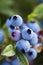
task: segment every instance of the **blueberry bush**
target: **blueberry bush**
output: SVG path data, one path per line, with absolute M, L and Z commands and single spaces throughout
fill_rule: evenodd
M 32 0 L 34 1 L 30 0 L 0 0 L 0 65 L 35 65 L 33 64 L 38 65 L 43 65 L 43 33 L 42 29 L 43 31 L 43 1 L 42 0 L 38 1 L 40 0 Z M 36 55 L 38 56 L 37 57 L 36 59 L 30 61 L 30 59 L 29 60 L 27 55 L 26 57 L 25 53 L 28 53 L 26 52 L 28 51 L 24 52 L 25 46 L 27 47 L 25 44 L 25 42 L 23 46 L 24 50 L 23 48 L 21 53 L 21 49 L 20 51 L 17 49 L 16 48 L 17 39 L 16 42 L 14 37 L 14 39 L 11 37 L 10 37 L 9 33 L 11 34 L 11 32 L 13 37 L 14 36 L 14 32 L 12 33 L 12 29 L 10 32 L 8 31 L 8 27 L 6 25 L 6 20 L 9 19 L 10 19 L 12 20 L 10 20 L 11 22 L 14 21 L 13 22 L 16 20 L 16 16 L 15 18 L 14 16 L 15 20 L 13 20 L 12 19 L 14 17 L 11 17 L 16 14 L 19 14 L 21 17 L 22 15 L 23 21 L 24 22 L 22 26 L 17 26 L 18 27 L 16 28 L 16 26 L 14 26 L 11 25 L 10 28 L 14 29 L 13 31 L 15 31 L 15 29 L 16 29 L 18 30 L 19 28 L 20 31 L 21 39 L 25 39 L 24 40 L 26 39 L 24 38 L 25 36 L 24 37 L 23 37 L 25 30 L 26 32 L 26 34 L 30 34 L 31 33 L 31 30 L 28 29 L 27 24 L 30 23 L 31 25 L 31 21 L 35 21 L 35 23 L 38 23 L 40 27 L 41 31 L 37 31 L 41 34 L 39 35 L 42 35 L 39 39 L 38 37 L 38 41 L 41 41 L 42 45 L 41 50 L 42 50 L 38 55 L 37 54 L 37 52 L 35 55 L 34 51 L 30 52 L 32 50 L 29 50 L 28 54 L 31 55 L 33 52 L 32 58 L 31 56 L 28 57 L 30 58 L 33 59 L 33 54 L 35 58 Z M 37 34 L 35 37 L 32 33 L 31 35 L 32 35 L 34 36 L 32 38 L 34 38 L 30 40 L 29 39 L 29 44 L 31 40 L 32 40 L 31 44 L 30 45 L 31 48 L 35 47 L 36 49 L 37 46 L 32 45 L 34 40 L 37 42 L 36 39 L 37 41 Z M 21 35 L 22 27 L 24 30 L 23 35 Z M 36 24 L 36 28 L 33 26 L 35 29 L 38 29 Z M 26 36 L 28 39 L 28 35 L 26 35 Z M 16 23 L 12 24 L 14 25 Z M 20 49 L 22 47 L 21 45 Z M 9 20 L 8 21 L 9 24 Z M 31 37 L 30 35 L 30 39 Z M 27 42 L 28 40 L 27 40 L 26 38 Z M 33 32 L 33 29 L 32 30 Z

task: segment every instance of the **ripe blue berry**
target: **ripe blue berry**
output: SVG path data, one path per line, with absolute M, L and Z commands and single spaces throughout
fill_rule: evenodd
M 19 40 L 16 44 L 16 48 L 20 51 L 25 52 L 29 51 L 30 47 L 30 43 L 26 40 L 20 39 L 22 40 Z
M 30 44 L 34 46 L 35 45 L 38 43 L 38 37 L 36 33 L 33 33 L 33 36 L 31 40 L 30 38 Z
M 22 37 L 27 40 L 28 40 L 32 39 L 33 35 L 33 31 L 32 30 L 28 28 L 24 28 L 22 31 Z
M 21 26 L 23 22 L 23 21 L 22 17 L 18 15 L 14 15 L 14 17 L 13 15 L 11 19 L 12 21 L 12 25 L 15 26 Z
M 33 60 L 37 57 L 37 53 L 35 49 L 34 48 L 30 48 L 30 49 L 26 54 L 26 55 L 28 59 L 29 60 Z
M 16 41 L 21 39 L 21 34 L 20 30 L 15 30 L 17 29 L 12 30 L 11 28 L 7 29 L 9 30 L 10 37 L 13 38 L 11 39 Z
M 40 27 L 39 27 L 38 23 L 34 22 L 36 21 L 32 21 L 29 23 L 27 23 L 27 26 L 31 29 L 36 33 L 39 31 L 40 31 Z

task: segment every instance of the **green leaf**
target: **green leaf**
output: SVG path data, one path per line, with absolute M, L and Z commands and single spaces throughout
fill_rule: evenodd
M 42 18 L 43 20 L 43 4 L 38 4 L 40 5 L 36 6 L 32 13 L 37 15 L 36 18 L 37 19 L 41 20 Z
M 16 49 L 15 48 L 15 52 L 18 59 L 20 63 L 20 65 L 29 65 L 29 63 L 25 55 L 21 52 L 20 52 Z
M 8 56 L 14 56 L 15 54 L 13 46 L 11 44 L 6 47 L 5 48 L 2 52 L 1 55 L 6 56 L 10 57 Z

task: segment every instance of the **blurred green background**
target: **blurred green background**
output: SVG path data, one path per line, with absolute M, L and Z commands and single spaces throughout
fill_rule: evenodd
M 17 14 L 21 15 L 24 20 L 27 21 L 27 19 L 29 20 L 28 21 L 32 18 L 34 18 L 40 22 L 41 20 L 43 24 L 43 0 L 0 0 L 0 16 L 1 28 L 5 23 L 6 19 L 10 16 L 15 15 L 13 14 Z M 39 54 L 37 59 L 35 60 L 35 64 L 38 65 L 43 65 L 43 52 Z M 32 15 L 31 16 L 31 14 L 32 14 Z M 27 17 L 28 17 L 28 18 L 27 18 Z
M 8 17 L 13 15 L 16 14 L 20 14 L 22 16 L 24 20 L 27 20 L 27 15 L 31 13 L 32 13 L 33 9 L 39 4 L 41 0 L 40 1 L 38 0 L 0 0 L 0 21 L 2 22 L 2 26 L 5 22 L 6 18 L 8 18 Z M 43 1 L 43 0 L 42 0 L 42 1 Z
M 2 24 L 3 25 L 7 17 L 8 18 L 10 16 L 15 15 L 13 14 L 18 14 L 22 16 L 25 21 L 27 21 L 27 16 L 32 13 L 32 12 L 38 14 L 36 13 L 41 14 L 40 17 L 43 15 L 43 5 L 42 1 L 43 3 L 43 0 L 0 0 L 0 20 Z M 41 4 L 42 2 L 42 4 L 41 6 L 37 7 L 35 6 L 39 6 L 37 5 Z M 36 9 L 34 12 L 35 7 Z M 37 17 L 38 19 L 39 14 Z

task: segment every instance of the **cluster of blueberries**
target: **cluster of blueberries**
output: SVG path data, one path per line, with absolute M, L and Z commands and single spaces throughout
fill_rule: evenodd
M 33 60 L 37 57 L 37 53 L 41 52 L 40 51 L 40 48 L 39 47 L 43 45 L 41 44 L 43 43 L 39 42 L 39 38 L 41 37 L 40 31 L 41 33 L 40 25 L 39 27 L 38 23 L 35 22 L 34 19 L 29 22 L 25 24 L 23 21 L 22 17 L 18 15 L 13 15 L 15 16 L 9 17 L 6 21 L 6 25 L 8 29 L 9 34 L 12 40 L 16 41 L 16 47 L 15 45 L 16 49 L 20 52 L 23 52 L 26 56 L 28 59 L 29 60 Z M 0 41 L 1 43 L 4 39 L 4 34 L 2 30 L 0 30 Z M 12 65 L 19 65 L 19 63 L 15 64 L 17 60 L 18 63 L 17 59 L 15 60 L 13 60 Z M 5 63 L 2 63 L 2 65 L 11 65 L 7 62 L 3 62 Z

